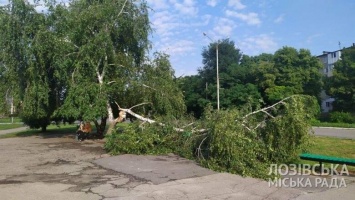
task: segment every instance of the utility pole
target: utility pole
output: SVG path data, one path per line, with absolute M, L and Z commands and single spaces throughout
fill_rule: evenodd
M 219 83 L 219 70 L 218 55 L 218 51 L 219 43 L 218 41 L 214 43 L 216 43 L 216 71 L 217 87 L 217 109 L 219 112 L 220 108 L 219 91 L 220 88 Z M 205 36 L 213 42 L 215 42 L 205 33 L 202 34 Z

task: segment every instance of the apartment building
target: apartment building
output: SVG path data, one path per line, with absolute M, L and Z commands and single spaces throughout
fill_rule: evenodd
M 332 76 L 332 70 L 334 69 L 334 65 L 340 58 L 341 60 L 341 50 L 336 50 L 338 51 L 327 52 L 329 51 L 323 51 L 323 54 L 318 56 L 317 56 L 323 64 L 323 67 L 322 72 L 324 76 L 328 77 Z M 333 106 L 332 105 L 335 100 L 335 99 L 327 95 L 324 90 L 321 93 L 321 99 L 322 101 L 321 106 L 322 112 L 328 112 L 332 110 L 333 108 Z
M 331 77 L 332 76 L 332 72 L 334 68 L 334 64 L 339 60 L 341 59 L 341 50 L 336 50 L 338 51 L 327 52 L 329 51 L 323 51 L 323 53 L 324 54 L 317 56 L 323 64 L 323 68 L 322 71 L 323 75 L 327 77 Z M 321 94 L 321 99 L 322 101 L 321 106 L 322 112 L 326 112 L 325 113 L 330 111 L 333 109 L 333 105 L 332 105 L 335 100 L 335 99 L 327 95 L 326 95 L 325 91 L 322 91 Z M 355 43 L 354 44 L 353 42 L 352 47 L 355 47 Z

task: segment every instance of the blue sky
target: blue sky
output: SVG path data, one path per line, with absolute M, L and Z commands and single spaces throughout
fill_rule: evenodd
M 147 0 L 148 4 L 153 10 L 150 14 L 150 18 L 154 31 L 151 38 L 154 50 L 158 50 L 170 54 L 172 66 L 174 67 L 177 76 L 196 74 L 198 68 L 202 67 L 202 59 L 201 55 L 203 47 L 208 45 L 211 41 L 202 35 L 204 31 L 213 40 L 223 39 L 229 37 L 245 55 L 257 55 L 261 53 L 273 53 L 284 46 L 290 46 L 298 49 L 302 48 L 309 49 L 313 55 L 319 55 L 324 51 L 334 51 L 339 49 L 339 41 L 341 47 L 347 47 L 355 43 L 355 0 L 251 0 L 208 0 L 204 1 L 190 0 Z
M 355 43 L 355 0 L 239 0 L 147 0 L 148 4 L 152 9 L 150 13 L 150 18 L 154 31 L 151 36 L 153 51 L 161 51 L 170 55 L 172 65 L 176 72 L 176 76 L 196 74 L 198 68 L 202 67 L 202 48 L 208 46 L 211 41 L 202 35 L 204 31 L 213 40 L 229 38 L 235 42 L 237 48 L 247 55 L 257 55 L 261 53 L 273 53 L 278 49 L 284 46 L 291 46 L 297 49 L 304 48 L 309 49 L 313 55 L 319 55 L 324 51 L 333 51 L 339 49 L 339 41 L 341 47 L 347 47 Z M 9 0 L 0 0 L 0 4 L 7 4 Z

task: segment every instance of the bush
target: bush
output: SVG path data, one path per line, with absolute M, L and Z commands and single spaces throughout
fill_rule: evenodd
M 342 112 L 334 111 L 336 112 L 331 112 L 329 115 L 330 120 L 331 122 L 340 123 L 355 123 L 355 117 L 350 113 L 346 112 Z

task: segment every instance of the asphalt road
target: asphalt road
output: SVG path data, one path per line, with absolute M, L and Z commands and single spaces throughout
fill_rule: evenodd
M 321 127 L 313 127 L 313 128 L 315 135 L 320 136 L 336 137 L 339 138 L 355 139 L 355 129 L 339 128 Z

